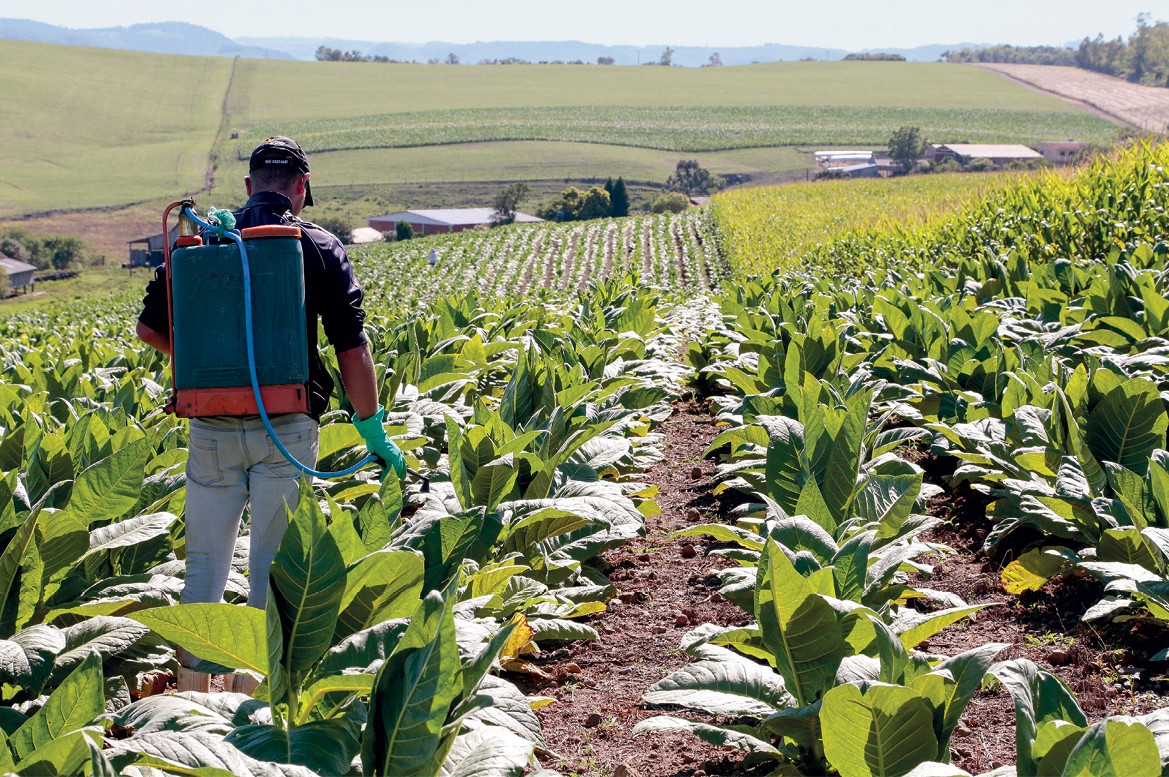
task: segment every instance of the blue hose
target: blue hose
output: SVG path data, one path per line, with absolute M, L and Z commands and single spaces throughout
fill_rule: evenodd
M 292 464 L 303 472 L 314 477 L 329 479 L 351 475 L 371 463 L 377 463 L 381 459 L 371 454 L 347 469 L 335 472 L 324 472 L 311 469 L 294 458 L 284 446 L 272 427 L 262 399 L 254 353 L 250 267 L 244 242 L 238 231 L 225 229 L 221 226 L 213 225 L 201 220 L 189 206 L 184 211 L 197 225 L 218 235 L 231 238 L 239 247 L 243 272 L 243 282 L 245 302 L 245 324 L 247 353 L 252 387 L 260 416 L 271 439 L 283 456 Z

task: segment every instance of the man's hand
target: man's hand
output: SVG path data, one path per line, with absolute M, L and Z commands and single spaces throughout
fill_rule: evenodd
M 368 451 L 381 459 L 386 464 L 382 479 L 384 480 L 390 469 L 394 470 L 399 480 L 404 479 L 407 473 L 407 467 L 403 452 L 393 441 L 389 439 L 382 424 L 383 416 L 383 408 L 379 405 L 376 412 L 371 417 L 361 420 L 354 414 L 350 419 L 365 441 Z

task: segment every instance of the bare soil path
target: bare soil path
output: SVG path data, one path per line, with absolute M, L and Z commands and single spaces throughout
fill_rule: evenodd
M 1169 125 L 1169 89 L 1135 84 L 1119 78 L 1074 67 L 995 63 L 977 63 L 976 66 L 997 73 L 1015 81 L 1023 82 L 1060 97 L 1085 104 L 1106 118 L 1154 133 L 1164 133 Z
M 560 756 L 544 765 L 567 774 L 609 775 L 623 765 L 628 776 L 731 774 L 743 758 L 739 751 L 709 745 L 686 733 L 657 733 L 633 740 L 629 733 L 643 719 L 671 711 L 644 706 L 640 697 L 652 683 L 693 660 L 678 648 L 682 634 L 705 621 L 723 625 L 746 624 L 751 618 L 716 593 L 718 579 L 708 572 L 734 563 L 720 557 L 705 557 L 708 550 L 720 546 L 701 538 L 668 539 L 671 533 L 695 522 L 731 521 L 731 502 L 711 497 L 713 463 L 700 461 L 701 453 L 717 433 L 711 417 L 694 404 L 685 404 L 662 426 L 666 438 L 665 459 L 646 473 L 644 480 L 658 486 L 661 514 L 647 519 L 647 537 L 604 554 L 602 567 L 619 589 L 620 597 L 588 622 L 601 634 L 598 640 L 575 642 L 543 654 L 539 661 L 554 679 L 524 683 L 524 692 L 554 697 L 557 703 L 538 709 L 549 748 Z M 685 715 L 707 720 L 712 717 L 685 711 Z M 771 768 L 760 764 L 758 774 L 767 774 Z

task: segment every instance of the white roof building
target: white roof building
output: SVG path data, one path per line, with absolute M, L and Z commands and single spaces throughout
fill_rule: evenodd
M 394 230 L 398 222 L 403 221 L 411 224 L 416 234 L 432 234 L 444 232 L 464 231 L 482 225 L 490 224 L 495 211 L 491 208 L 466 208 L 462 209 L 431 209 L 409 210 L 367 219 L 370 228 L 383 232 Z M 515 219 L 516 223 L 529 223 L 542 222 L 543 219 L 517 212 Z

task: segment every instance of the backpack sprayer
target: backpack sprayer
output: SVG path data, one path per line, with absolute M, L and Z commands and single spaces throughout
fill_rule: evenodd
M 337 472 L 321 472 L 305 466 L 288 452 L 273 429 L 267 413 L 309 413 L 309 373 L 303 262 L 299 226 L 263 226 L 236 230 L 232 212 L 211 210 L 207 222 L 196 216 L 193 199 L 172 203 L 163 214 L 164 237 L 170 212 L 179 208 L 179 234 L 173 254 L 168 239 L 164 244 L 174 391 L 166 409 L 180 417 L 259 415 L 272 442 L 288 461 L 307 475 L 326 479 L 347 476 L 373 463 L 385 463 L 371 454 L 353 466 Z M 204 245 L 199 229 L 233 241 L 227 244 Z M 259 319 L 267 336 L 257 344 L 254 332 L 254 320 Z M 411 470 L 407 471 L 421 480 L 423 493 L 429 491 L 429 480 Z M 253 271 L 248 253 L 257 265 Z

